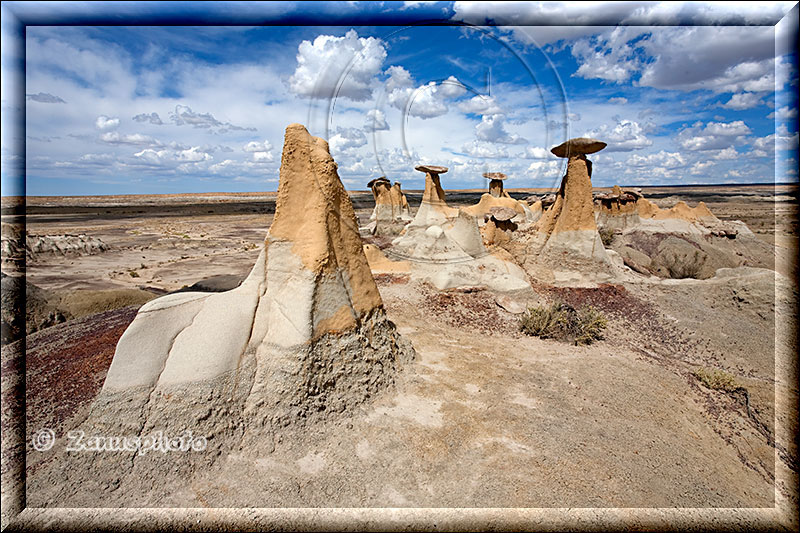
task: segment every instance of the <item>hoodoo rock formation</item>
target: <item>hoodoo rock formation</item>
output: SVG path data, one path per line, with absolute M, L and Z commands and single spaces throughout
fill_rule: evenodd
M 530 287 L 524 272 L 517 265 L 493 255 L 485 248 L 476 217 L 467 210 L 447 206 L 439 175 L 448 172 L 446 166 L 420 165 L 415 169 L 426 173 L 426 185 L 421 204 L 413 221 L 406 226 L 404 234 L 393 241 L 391 249 L 393 258 L 410 261 L 412 278 L 430 282 L 439 289 L 482 286 L 502 290 L 516 290 Z M 496 200 L 517 201 L 510 198 L 500 198 Z M 493 198 L 486 193 L 484 197 Z
M 487 220 L 482 230 L 482 234 L 484 239 L 484 243 L 488 245 L 498 244 L 509 241 L 512 233 L 518 229 L 518 225 L 512 220 L 516 215 L 516 212 L 512 209 L 504 207 L 493 207 L 486 216 Z
M 390 190 L 391 200 L 396 218 L 406 221 L 410 221 L 411 219 L 409 211 L 409 205 L 406 197 L 402 191 L 400 182 L 395 181 Z
M 496 172 L 484 173 L 483 177 L 489 180 L 489 194 L 496 198 L 505 197 L 510 198 L 510 196 L 504 191 L 503 182 L 507 177 L 504 173 Z
M 534 222 L 541 215 L 541 210 L 535 213 L 531 209 L 525 202 L 514 199 L 504 190 L 503 181 L 508 177 L 504 174 L 499 172 L 492 172 L 490 173 L 484 173 L 483 177 L 489 180 L 489 192 L 482 195 L 478 203 L 472 206 L 462 208 L 462 210 L 475 217 L 480 221 L 490 215 L 492 209 L 499 208 L 507 208 L 516 211 L 514 218 L 517 223 Z
M 648 229 L 655 232 L 699 233 L 709 233 L 722 236 L 736 235 L 737 230 L 732 227 L 737 224 L 724 224 L 709 210 L 705 203 L 701 201 L 694 207 L 689 207 L 684 201 L 679 201 L 673 206 L 667 209 L 663 209 L 643 196 L 640 189 L 623 189 L 615 184 L 611 192 L 594 194 L 595 215 L 598 226 L 618 231 L 635 228 Z
M 655 206 L 642 197 L 640 192 L 632 190 L 623 190 L 616 184 L 610 193 L 599 193 L 594 195 L 596 220 L 598 227 L 604 227 L 613 230 L 618 230 L 640 223 L 640 210 L 645 210 L 649 207 L 645 203 Z
M 368 186 L 372 191 L 375 202 L 375 206 L 370 218 L 369 232 L 373 234 L 397 234 L 406 223 L 410 221 L 408 202 L 400 187 L 401 183 L 397 182 L 392 186 L 389 180 L 384 177 L 379 177 L 369 182 Z
M 568 157 L 567 172 L 563 179 L 554 203 L 544 213 L 537 223 L 538 229 L 548 237 L 542 252 L 555 256 L 566 252 L 570 254 L 602 261 L 608 261 L 600 238 L 595 220 L 592 195 L 591 172 L 592 166 L 586 155 L 602 150 L 607 144 L 597 140 L 586 138 L 575 138 L 555 147 L 551 151 L 555 156 Z
M 450 207 L 446 204 L 445 193 L 440 182 L 440 174 L 444 174 L 448 171 L 447 167 L 431 165 L 419 165 L 414 169 L 425 173 L 425 187 L 420 206 L 414 218 L 410 224 L 412 226 L 426 227 L 432 224 L 440 224 L 451 218 L 458 216 L 458 209 Z
M 310 135 L 302 125 L 292 123 L 286 130 L 275 216 L 259 258 L 246 280 L 236 289 L 222 293 L 180 293 L 159 298 L 143 306 L 119 342 L 102 391 L 90 420 L 97 425 L 111 425 L 127 420 L 140 433 L 149 429 L 190 429 L 196 434 L 214 436 L 216 446 L 231 447 L 245 438 L 272 434 L 276 429 L 345 411 L 393 384 L 398 367 L 414 357 L 411 345 L 402 339 L 384 312 L 382 301 L 364 253 L 353 208 L 325 141 Z

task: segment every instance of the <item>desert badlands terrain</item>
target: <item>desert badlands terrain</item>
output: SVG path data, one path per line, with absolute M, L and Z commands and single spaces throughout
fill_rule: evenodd
M 297 124 L 287 127 L 277 193 L 91 197 L 3 198 L 3 498 L 23 490 L 26 510 L 10 522 L 10 529 L 59 525 L 77 529 L 124 519 L 125 513 L 109 515 L 107 508 L 192 508 L 191 527 L 221 529 L 266 527 L 254 514 L 203 513 L 199 508 L 470 508 L 443 516 L 440 527 L 530 527 L 534 523 L 563 528 L 628 526 L 698 528 L 712 520 L 720 527 L 797 529 L 797 186 L 775 185 L 592 188 L 592 155 L 606 147 L 602 140 L 575 138 L 551 150 L 568 162 L 559 190 L 504 189 L 505 174 L 489 172 L 485 191 L 447 191 L 447 167 L 419 165 L 427 183 L 423 191 L 406 190 L 386 177 L 373 179 L 362 192 L 345 192 L 326 143 Z M 87 438 L 191 434 L 197 447 L 170 451 L 68 449 L 75 429 Z M 597 313 L 606 327 L 584 342 L 579 333 L 561 339 L 520 327 L 550 309 Z M 31 437 L 52 429 L 56 444 L 44 450 Z M 617 508 L 672 508 L 675 514 L 648 515 Z M 338 527 L 331 515 L 317 515 L 306 522 Z M 489 508 L 514 508 L 513 514 L 479 514 Z M 165 516 L 151 510 L 149 527 Z M 25 293 L 25 309 L 12 296 Z

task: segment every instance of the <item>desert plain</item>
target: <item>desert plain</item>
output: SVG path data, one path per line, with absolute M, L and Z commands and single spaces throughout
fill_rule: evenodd
M 754 508 L 751 525 L 759 526 L 758 509 L 780 508 L 791 518 L 781 526 L 796 530 L 797 423 L 796 288 L 798 236 L 797 185 L 641 187 L 644 196 L 664 209 L 684 200 L 691 207 L 702 201 L 721 221 L 740 220 L 774 253 L 706 279 L 642 279 L 574 288 L 531 280 L 532 291 L 502 294 L 487 288 L 439 290 L 399 272 L 373 270 L 387 316 L 417 352 L 414 360 L 400 369 L 394 386 L 342 416 L 263 439 L 255 450 L 228 450 L 207 468 L 183 469 L 163 461 L 106 478 L 70 480 L 69 470 L 53 466 L 64 442 L 44 453 L 25 441 L 24 488 L 28 507 L 279 507 Z M 59 437 L 84 421 L 105 380 L 117 342 L 143 303 L 177 290 L 224 291 L 238 286 L 256 262 L 275 211 L 276 193 L 91 197 L 45 197 L 3 198 L 3 240 L 23 224 L 28 235 L 43 237 L 40 251 L 4 249 L 4 271 L 14 276 L 23 266 L 28 284 L 27 338 L 6 343 L 3 353 L 3 410 L 19 409 L 23 389 L 27 436 L 48 427 Z M 589 303 L 608 317 L 604 338 L 585 347 L 522 334 L 519 310 L 557 300 L 574 305 Z M 375 205 L 371 191 L 349 193 L 360 225 L 366 224 Z M 697 373 L 721 371 L 739 384 L 735 391 L 710 388 Z M 485 190 L 446 191 L 449 206 L 473 206 Z M 5 456 L 2 474 L 23 483 L 23 469 Z M 414 216 L 423 191 L 404 191 Z M 367 234 L 363 242 L 385 249 L 391 240 Z M 553 191 L 509 189 L 515 199 Z M 3 440 L 14 438 L 14 427 L 3 427 Z M 4 322 L 14 314 L 3 297 Z M 24 390 L 18 376 L 24 360 Z

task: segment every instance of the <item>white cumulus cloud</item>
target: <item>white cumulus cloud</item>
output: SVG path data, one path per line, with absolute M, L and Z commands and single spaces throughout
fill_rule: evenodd
M 504 123 L 506 118 L 500 114 L 486 115 L 482 116 L 481 123 L 477 124 L 476 129 L 476 136 L 479 140 L 496 143 L 509 144 L 524 144 L 528 141 L 516 134 L 509 134 L 505 129 Z
M 267 140 L 262 142 L 256 141 L 252 141 L 243 146 L 242 150 L 245 152 L 268 152 L 272 150 L 272 144 Z
M 131 134 L 125 134 L 121 135 L 118 131 L 111 131 L 101 134 L 100 140 L 109 144 L 120 145 L 124 144 L 135 145 L 140 145 L 161 146 L 160 142 L 149 136 L 137 133 Z
M 384 131 L 390 129 L 384 113 L 378 109 L 373 109 L 367 112 L 364 129 L 369 132 L 376 131 Z
M 290 91 L 300 96 L 314 98 L 344 97 L 356 101 L 364 101 L 372 97 L 372 85 L 376 75 L 380 73 L 387 54 L 383 40 L 372 37 L 360 38 L 356 31 L 351 29 L 344 36 L 320 35 L 312 41 L 302 41 L 298 48 L 296 69 L 288 81 Z
M 367 144 L 367 139 L 365 134 L 361 129 L 355 128 L 343 128 L 339 127 L 336 132 L 329 140 L 329 147 L 331 152 L 334 157 L 338 154 L 351 152 L 356 149 Z
M 737 110 L 749 109 L 761 104 L 761 99 L 759 94 L 747 92 L 733 94 L 729 100 L 720 107 Z
M 448 110 L 447 100 L 457 98 L 463 95 L 467 89 L 453 75 L 440 82 L 432 81 L 414 88 L 415 82 L 408 72 L 401 67 L 394 66 L 387 69 L 389 76 L 385 84 L 387 92 L 387 99 L 392 106 L 412 116 L 425 119 L 432 118 L 446 114 Z
M 473 141 L 462 146 L 462 151 L 473 157 L 490 158 L 508 158 L 508 153 L 505 147 L 490 143 L 486 143 L 477 141 Z
M 635 121 L 624 119 L 618 121 L 612 128 L 605 124 L 598 128 L 587 133 L 586 136 L 598 139 L 608 144 L 606 151 L 610 152 L 617 151 L 624 152 L 638 150 L 652 145 L 653 141 L 648 138 L 642 125 Z
M 691 126 L 680 131 L 677 136 L 677 141 L 682 148 L 693 151 L 704 150 L 721 150 L 730 147 L 736 142 L 742 141 L 743 137 L 751 133 L 750 129 L 742 120 L 727 123 L 721 122 L 710 122 L 704 125 L 702 122 L 697 122 Z
M 121 121 L 117 118 L 112 118 L 102 115 L 96 118 L 95 124 L 96 128 L 102 131 L 112 130 L 118 127 Z
M 468 100 L 461 102 L 458 106 L 460 110 L 466 113 L 481 114 L 501 114 L 504 112 L 493 97 L 489 96 L 477 95 Z
M 629 156 L 626 162 L 627 166 L 644 167 L 653 167 L 658 166 L 671 169 L 686 166 L 687 162 L 680 152 L 668 152 L 663 150 L 657 153 L 645 155 L 633 154 Z
M 777 110 L 770 113 L 766 118 L 772 119 L 776 118 L 776 116 L 778 120 L 786 120 L 798 117 L 798 111 L 796 107 L 783 106 Z

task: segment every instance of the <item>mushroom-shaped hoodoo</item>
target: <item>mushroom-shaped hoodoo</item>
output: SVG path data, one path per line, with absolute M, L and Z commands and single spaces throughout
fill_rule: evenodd
M 489 187 L 489 193 L 494 197 L 498 198 L 504 196 L 508 196 L 504 191 L 503 182 L 507 177 L 504 173 L 496 172 L 490 172 L 488 173 L 484 173 L 483 177 L 490 180 Z
M 586 154 L 595 153 L 606 147 L 606 143 L 591 138 L 574 138 L 555 147 L 550 151 L 556 156 L 568 158 L 567 170 L 553 204 L 543 215 L 539 222 L 539 229 L 548 236 L 544 249 L 549 253 L 565 251 L 580 256 L 606 261 L 607 257 L 598 233 L 595 220 L 591 178 L 591 162 L 586 158 Z

